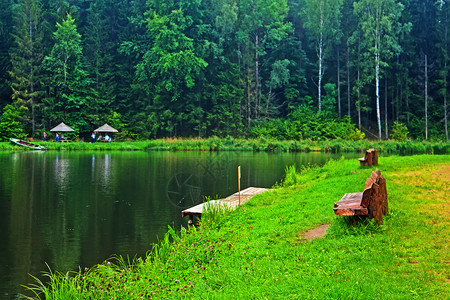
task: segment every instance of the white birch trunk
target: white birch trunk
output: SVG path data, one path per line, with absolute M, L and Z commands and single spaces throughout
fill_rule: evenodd
M 259 55 L 258 51 L 259 43 L 259 36 L 257 31 L 255 39 L 255 101 L 254 116 L 256 120 L 258 117 L 259 96 Z
M 380 61 L 380 57 L 378 53 L 378 44 L 376 41 L 375 46 L 376 51 L 375 58 L 376 66 L 375 64 L 376 71 L 375 69 L 376 89 L 376 109 L 377 113 L 378 133 L 378 139 L 381 140 L 381 133 L 382 135 L 381 126 L 380 106 L 380 102 L 379 85 L 380 85 L 379 80 Z
M 318 83 L 318 106 L 320 112 L 321 110 L 321 91 L 322 73 L 323 46 L 323 30 L 322 32 L 323 19 L 321 19 L 321 27 L 319 43 L 319 64 Z
M 349 50 L 347 46 L 347 98 L 348 112 L 348 116 L 351 117 L 351 93 L 350 76 L 350 65 Z
M 427 68 L 428 70 L 427 61 L 427 55 L 425 55 L 425 71 L 424 69 L 425 75 L 425 92 L 424 90 L 425 96 L 425 138 L 427 141 L 428 137 L 428 97 L 428 79 Z
M 358 125 L 360 131 L 361 129 L 361 107 L 360 90 L 360 82 L 359 84 L 360 78 L 360 69 L 358 65 L 357 76 L 358 87 L 357 92 L 357 98 L 358 103 L 357 107 L 358 119 Z
M 387 105 L 388 99 L 388 84 L 387 77 L 385 77 L 385 138 L 387 139 L 389 138 L 388 127 L 388 103 Z
M 341 103 L 340 86 L 340 62 L 339 49 L 339 45 L 337 48 L 337 84 L 338 102 L 338 113 L 340 119 L 341 117 Z
M 447 143 L 449 141 L 448 132 L 448 128 L 447 109 L 447 75 L 444 75 L 444 89 L 445 87 L 444 94 L 444 119 L 445 133 Z M 447 68 L 447 62 L 445 59 L 445 71 Z
M 448 132 L 448 127 L 447 108 L 447 76 L 445 72 L 444 79 L 444 122 L 446 139 L 447 143 L 449 141 Z M 445 30 L 445 47 L 447 50 L 448 38 L 448 28 L 446 25 Z M 444 57 L 444 70 L 447 71 L 447 57 Z

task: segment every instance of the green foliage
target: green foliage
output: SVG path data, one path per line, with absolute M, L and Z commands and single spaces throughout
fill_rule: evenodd
M 337 94 L 336 85 L 331 83 L 328 83 L 324 85 L 324 95 L 322 101 L 322 109 L 323 113 L 324 113 L 331 117 L 336 115 L 336 109 L 335 109 L 337 101 L 336 102 Z
M 24 139 L 27 135 L 22 121 L 27 112 L 27 110 L 23 107 L 17 107 L 14 105 L 7 105 L 3 110 L 2 114 L 0 116 L 0 140 L 6 140 L 10 138 L 17 138 Z
M 201 70 L 207 67 L 207 62 L 196 54 L 195 52 L 193 39 L 188 37 L 184 32 L 189 26 L 190 19 L 189 16 L 185 16 L 182 9 L 175 9 L 165 16 L 158 13 L 159 7 L 148 12 L 147 26 L 149 34 L 153 42 L 151 48 L 144 54 L 143 59 L 137 66 L 137 72 L 138 80 L 146 84 L 151 84 L 145 89 L 149 93 L 169 93 L 170 97 L 172 101 L 178 100 L 184 87 L 191 88 L 195 85 L 195 80 Z
M 364 138 L 364 134 L 360 132 L 348 118 L 340 119 L 331 118 L 326 110 L 319 112 L 315 112 L 306 105 L 302 105 L 290 114 L 288 120 L 271 120 L 255 125 L 252 129 L 252 135 L 255 137 L 261 137 L 281 139 L 296 140 L 306 139 L 319 140 L 334 139 L 338 138 L 350 140 L 360 140 Z
M 83 64 L 81 37 L 77 30 L 74 18 L 69 14 L 61 23 L 57 23 L 57 30 L 54 32 L 55 42 L 50 55 L 46 56 L 44 60 L 44 68 L 53 75 L 46 82 L 47 87 L 52 93 L 44 100 L 50 107 L 46 112 L 49 119 L 53 121 L 51 124 L 59 123 L 60 121 L 64 121 L 71 126 L 78 132 L 88 132 L 91 130 L 89 120 L 95 120 L 95 114 L 89 114 L 95 107 L 89 94 L 90 80 Z
M 393 127 L 392 127 L 390 135 L 391 135 L 392 139 L 402 141 L 406 140 L 408 136 L 408 129 L 406 125 L 400 122 L 394 121 Z

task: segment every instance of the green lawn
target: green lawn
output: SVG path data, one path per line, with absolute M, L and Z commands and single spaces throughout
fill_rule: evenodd
M 390 212 L 381 227 L 365 220 L 355 225 L 345 217 L 334 216 L 333 203 L 341 198 L 345 192 L 361 192 L 373 168 L 360 167 L 356 160 L 331 161 L 322 168 L 307 168 L 297 172 L 289 170 L 285 183 L 271 191 L 254 198 L 237 211 L 204 217 L 200 227 L 176 232 L 170 229 L 168 234 L 146 257 L 130 261 L 112 259 L 86 271 L 82 270 L 68 277 L 58 273 L 51 274 L 52 286 L 40 287 L 41 297 L 49 299 L 146 299 L 150 297 L 166 299 L 404 299 L 450 299 L 450 253 L 449 248 L 450 218 L 450 155 L 421 155 L 404 157 L 397 156 L 381 157 L 378 167 L 386 178 Z M 322 224 L 330 224 L 326 236 L 306 242 L 301 233 Z

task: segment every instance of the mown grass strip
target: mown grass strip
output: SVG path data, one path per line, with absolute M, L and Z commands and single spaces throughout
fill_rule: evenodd
M 253 298 L 276 299 L 449 299 L 449 255 L 448 246 L 450 227 L 449 186 L 450 156 L 421 155 L 405 157 L 393 156 L 380 159 L 378 167 L 386 178 L 390 209 L 390 213 L 384 220 L 384 225 L 378 226 L 369 220 L 354 224 L 345 217 L 335 216 L 332 209 L 334 203 L 346 192 L 360 191 L 373 168 L 359 166 L 355 160 L 331 161 L 321 168 L 307 168 L 297 172 L 290 171 L 286 180 L 273 191 L 256 196 L 240 209 L 222 214 L 214 213 L 214 223 L 209 219 L 196 228 L 182 229 L 178 232 L 170 228 L 168 233 L 147 257 L 129 261 L 117 259 L 112 263 L 107 261 L 86 271 L 81 270 L 72 276 L 52 275 L 51 286 L 40 287 L 36 291 L 40 297 L 48 299 L 137 299 L 141 298 L 188 299 L 246 299 Z M 324 238 L 307 241 L 301 236 L 303 232 L 324 223 L 331 225 Z

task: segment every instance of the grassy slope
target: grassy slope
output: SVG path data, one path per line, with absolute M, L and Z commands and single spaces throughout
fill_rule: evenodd
M 205 217 L 200 228 L 168 235 L 146 260 L 139 259 L 130 264 L 110 265 L 106 262 L 86 272 L 80 272 L 73 280 L 60 279 L 54 274 L 54 290 L 52 295 L 46 290 L 49 299 L 113 298 L 124 299 L 137 299 L 151 295 L 156 298 L 241 299 L 255 298 L 272 299 L 342 299 L 405 299 L 410 298 L 449 299 L 449 251 L 450 213 L 449 200 L 450 156 L 423 156 L 381 158 L 379 168 L 386 178 L 390 209 L 390 214 L 380 228 L 367 221 L 355 225 L 333 214 L 333 203 L 341 198 L 344 193 L 361 191 L 373 168 L 360 168 L 355 160 L 332 161 L 322 168 L 307 169 L 296 175 L 290 174 L 289 181 L 298 183 L 257 196 L 239 210 L 210 224 Z M 308 242 L 303 239 L 300 233 L 323 223 L 331 224 L 325 237 Z

